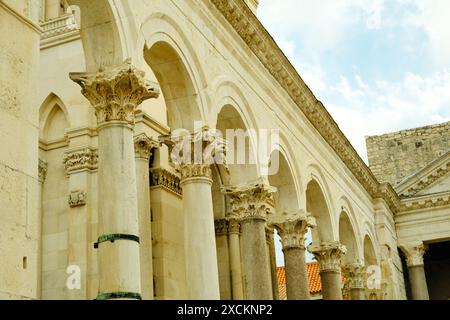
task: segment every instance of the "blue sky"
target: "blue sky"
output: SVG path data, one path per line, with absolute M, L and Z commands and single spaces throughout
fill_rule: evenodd
M 450 121 L 450 0 L 260 0 L 258 16 L 262 22 L 319 100 L 321 100 L 360 155 L 367 162 L 365 136 L 390 132 L 420 126 Z

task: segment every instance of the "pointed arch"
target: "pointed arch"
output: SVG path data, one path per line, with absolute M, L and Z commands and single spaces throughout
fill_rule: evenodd
M 46 98 L 39 108 L 39 135 L 40 139 L 47 141 L 57 138 L 63 138 L 66 130 L 70 125 L 70 120 L 68 110 L 63 102 L 56 94 L 52 92 Z

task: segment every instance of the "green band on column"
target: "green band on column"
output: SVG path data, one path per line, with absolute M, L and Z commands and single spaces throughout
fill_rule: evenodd
M 99 237 L 96 243 L 94 243 L 94 248 L 98 248 L 98 246 L 100 243 L 109 241 L 113 243 L 116 240 L 123 240 L 134 241 L 138 243 L 140 243 L 140 239 L 139 237 L 135 235 L 125 234 L 110 234 L 106 235 L 103 235 Z
M 108 293 L 103 293 L 98 295 L 96 299 L 97 300 L 102 300 L 121 299 L 127 299 L 142 300 L 142 297 L 140 293 L 130 292 L 112 292 Z

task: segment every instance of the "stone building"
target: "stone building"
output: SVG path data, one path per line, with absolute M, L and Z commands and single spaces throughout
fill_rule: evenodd
M 281 235 L 286 269 L 287 299 L 309 299 L 305 250 L 312 251 L 320 266 L 323 299 L 342 299 L 341 269 L 345 274 L 352 299 L 406 299 L 428 299 L 426 268 L 449 268 L 442 260 L 422 258 L 427 245 L 439 258 L 449 250 L 442 241 L 450 238 L 448 175 L 448 123 L 436 137 L 441 147 L 435 149 L 435 142 L 410 140 L 432 150 L 433 155 L 414 154 L 420 160 L 409 162 L 409 155 L 380 167 L 387 153 L 383 138 L 369 138 L 368 147 L 373 171 L 363 162 L 325 108 L 300 77 L 256 17 L 258 0 L 0 0 L 0 267 L 0 299 L 278 299 L 274 243 L 274 228 Z M 433 276 L 429 286 L 441 292 L 449 287 Z M 277 132 L 274 144 L 260 138 L 260 132 Z M 312 232 L 312 245 L 305 248 L 305 232 Z M 213 158 L 195 150 L 213 148 Z M 243 136 L 221 136 L 211 129 Z M 171 157 L 178 148 L 182 159 Z M 240 152 L 244 152 L 244 161 L 238 161 Z

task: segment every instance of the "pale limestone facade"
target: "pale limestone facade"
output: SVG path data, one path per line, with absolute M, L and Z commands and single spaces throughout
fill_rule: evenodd
M 425 207 L 443 217 L 449 212 L 438 203 L 401 198 L 389 184 L 380 183 L 356 153 L 321 103 L 317 100 L 256 18 L 257 0 L 66 0 L 0 0 L 0 31 L 2 35 L 0 54 L 0 142 L 0 252 L 1 256 L 0 299 L 112 299 L 116 298 L 173 299 L 276 299 L 278 295 L 273 234 L 274 227 L 282 234 L 287 271 L 288 299 L 306 299 L 304 234 L 308 228 L 312 229 L 312 251 L 322 267 L 324 298 L 341 299 L 341 267 L 352 272 L 352 298 L 406 299 L 404 276 L 398 246 L 404 247 L 415 241 L 427 241 L 430 230 L 415 238 L 407 218 L 416 213 L 432 223 L 439 218 L 424 213 Z M 280 141 L 274 148 L 256 156 L 255 164 L 175 164 L 168 159 L 173 147 L 166 137 L 176 129 L 185 128 L 195 137 L 194 121 L 201 121 L 205 127 L 221 129 L 279 129 Z M 380 285 L 373 289 L 363 280 L 369 267 L 380 267 Z M 68 288 L 69 266 L 80 268 L 79 289 Z M 265 167 L 279 157 L 279 170 L 267 177 Z M 244 145 L 247 152 L 257 153 L 254 139 L 249 139 Z M 419 292 L 424 289 L 420 271 L 414 284 Z M 444 225 L 437 231 L 440 238 L 450 232 L 450 226 Z

